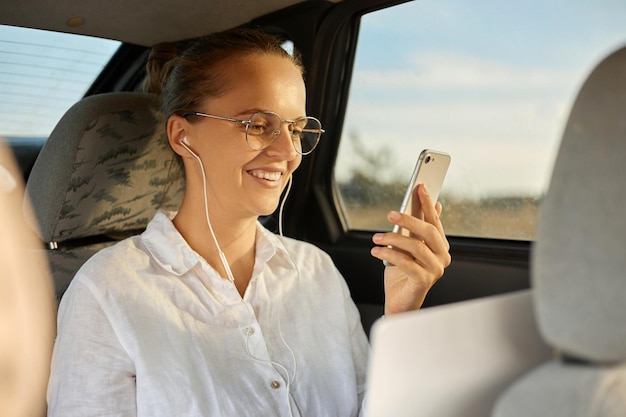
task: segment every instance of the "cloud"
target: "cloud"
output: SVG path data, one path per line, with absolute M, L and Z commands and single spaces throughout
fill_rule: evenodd
M 466 56 L 440 53 L 431 53 L 412 57 L 412 68 L 380 70 L 355 71 L 351 96 L 344 126 L 345 133 L 358 135 L 362 142 L 373 151 L 389 146 L 396 162 L 389 170 L 388 177 L 397 177 L 400 171 L 410 173 L 416 157 L 423 147 L 447 151 L 454 156 L 445 188 L 461 195 L 480 196 L 496 193 L 511 192 L 540 194 L 545 189 L 566 119 L 580 84 L 586 75 L 569 70 L 536 68 L 526 69 Z M 344 169 L 337 172 L 344 178 L 349 173 Z M 342 140 L 342 150 L 351 147 Z
M 473 56 L 466 56 L 434 51 L 426 53 L 415 54 L 409 58 L 410 67 L 404 68 L 362 70 L 354 74 L 353 85 L 361 86 L 367 91 L 389 88 L 395 89 L 451 91 L 468 90 L 480 93 L 493 92 L 501 92 L 556 91 L 566 88 L 576 81 L 579 77 L 569 69 L 561 69 L 534 67 L 528 68 L 514 66 L 496 61 L 483 59 Z

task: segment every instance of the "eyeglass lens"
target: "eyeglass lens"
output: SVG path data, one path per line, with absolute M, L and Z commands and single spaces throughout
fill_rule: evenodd
M 248 143 L 251 148 L 258 150 L 266 149 L 277 139 L 280 134 L 283 123 L 278 115 L 271 113 L 262 113 L 255 113 L 251 118 L 246 130 Z M 285 124 L 291 134 L 294 147 L 297 152 L 304 155 L 309 153 L 316 147 L 322 132 L 320 122 L 316 119 L 308 117 L 299 119 L 291 123 L 287 122 Z

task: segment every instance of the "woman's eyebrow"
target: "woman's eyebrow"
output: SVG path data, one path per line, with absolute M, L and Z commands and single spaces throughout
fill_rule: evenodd
M 247 109 L 237 113 L 234 117 L 241 118 L 239 117 L 247 116 L 251 116 L 256 113 L 262 112 L 266 112 L 270 111 L 266 109 L 252 108 L 251 109 Z
M 284 120 L 296 120 L 308 117 L 305 115 L 307 114 L 301 115 L 300 115 L 292 119 L 288 118 L 283 118 L 283 116 L 274 111 L 268 109 L 256 108 L 252 108 L 237 113 L 237 114 L 232 117 L 237 118 L 241 118 L 244 116 L 251 116 L 256 113 L 269 112 L 276 114 L 277 114 Z

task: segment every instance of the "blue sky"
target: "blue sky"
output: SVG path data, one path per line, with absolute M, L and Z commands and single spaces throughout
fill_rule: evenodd
M 594 66 L 611 52 L 626 44 L 626 2 L 614 0 L 550 0 L 528 0 L 521 2 L 497 0 L 422 0 L 409 3 L 364 17 L 344 134 L 356 133 L 371 151 L 391 146 L 395 166 L 377 175 L 385 180 L 410 174 L 416 156 L 422 148 L 440 149 L 452 153 L 453 159 L 444 190 L 472 198 L 496 194 L 540 195 L 545 188 L 569 110 L 581 85 Z M 340 157 L 350 160 L 354 152 L 343 143 Z M 337 173 L 339 180 L 349 174 L 345 162 Z

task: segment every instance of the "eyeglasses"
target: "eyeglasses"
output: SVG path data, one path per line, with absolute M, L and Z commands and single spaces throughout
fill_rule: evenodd
M 251 149 L 260 151 L 266 149 L 274 143 L 281 133 L 281 126 L 286 123 L 296 152 L 302 155 L 306 155 L 312 152 L 317 145 L 321 136 L 324 131 L 321 126 L 321 122 L 317 119 L 312 117 L 304 117 L 294 120 L 289 120 L 281 119 L 279 115 L 273 112 L 266 111 L 253 114 L 249 120 L 243 120 L 232 118 L 218 116 L 197 112 L 189 112 L 182 114 L 182 117 L 194 116 L 198 116 L 244 124 L 246 135 L 246 142 Z

